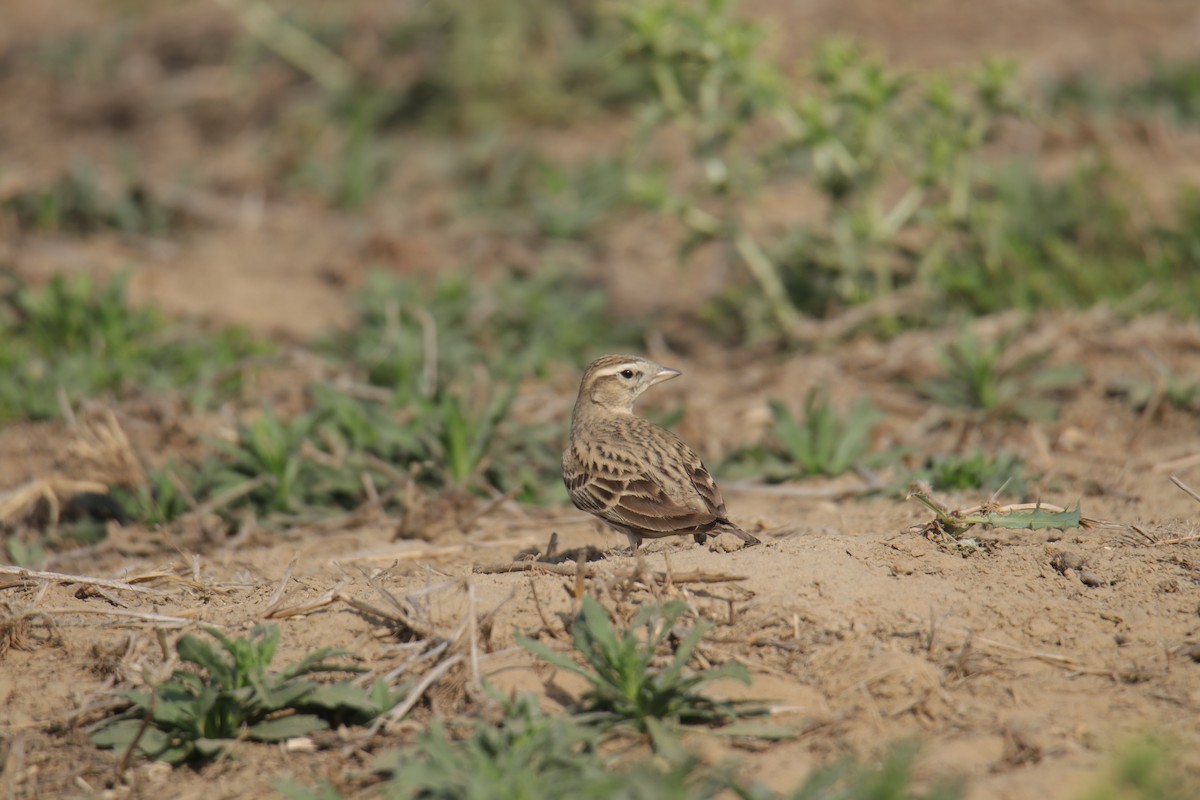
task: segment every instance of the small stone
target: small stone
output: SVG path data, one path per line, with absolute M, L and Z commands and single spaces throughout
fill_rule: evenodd
M 1097 587 L 1107 585 L 1104 580 L 1094 573 L 1086 570 L 1084 570 L 1079 572 L 1079 578 L 1084 585 L 1091 587 Z
M 1078 553 L 1065 550 L 1058 550 L 1053 555 L 1050 561 L 1050 566 L 1062 575 L 1069 569 L 1079 571 L 1089 563 L 1084 556 Z
M 725 553 L 735 552 L 744 548 L 747 544 L 741 539 L 732 533 L 724 532 L 714 536 L 709 536 L 707 545 L 710 552 Z

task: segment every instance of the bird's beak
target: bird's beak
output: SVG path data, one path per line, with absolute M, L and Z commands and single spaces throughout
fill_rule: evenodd
M 654 385 L 669 380 L 678 376 L 682 373 L 678 370 L 664 367 L 660 367 L 658 371 L 651 380 L 650 385 Z

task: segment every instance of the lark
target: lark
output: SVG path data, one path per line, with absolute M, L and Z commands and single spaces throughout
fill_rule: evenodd
M 563 480 L 575 506 L 596 516 L 627 536 L 632 550 L 636 551 L 644 539 L 691 533 L 699 544 L 708 536 L 730 531 L 751 546 L 760 541 L 731 523 L 719 489 L 696 453 L 675 434 L 633 414 L 634 401 L 648 388 L 682 374 L 644 358 L 627 355 L 608 355 L 595 360 L 585 371 L 572 415 L 570 442 L 563 455 Z

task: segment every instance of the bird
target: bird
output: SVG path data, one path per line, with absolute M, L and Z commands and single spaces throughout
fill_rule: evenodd
M 730 532 L 750 546 L 761 542 L 731 523 L 719 488 L 697 454 L 675 434 L 633 413 L 633 404 L 648 388 L 679 376 L 681 372 L 636 355 L 605 355 L 592 362 L 584 373 L 572 415 L 569 442 L 562 459 L 563 480 L 574 506 L 594 515 L 627 536 L 632 553 L 637 551 L 643 539 L 691 533 L 697 543 L 703 543 L 707 536 Z

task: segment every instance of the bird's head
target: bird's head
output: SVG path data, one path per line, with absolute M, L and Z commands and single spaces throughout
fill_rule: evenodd
M 580 389 L 579 404 L 589 400 L 592 405 L 617 413 L 631 413 L 634 401 L 649 387 L 680 375 L 678 370 L 667 368 L 645 358 L 627 355 L 606 355 L 592 362 L 584 373 Z

